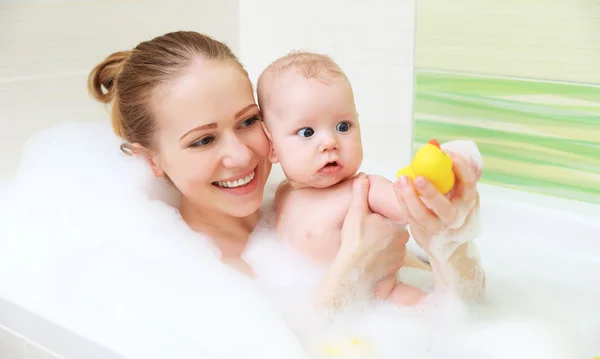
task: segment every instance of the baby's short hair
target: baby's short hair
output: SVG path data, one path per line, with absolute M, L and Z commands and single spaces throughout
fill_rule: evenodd
M 328 77 L 336 77 L 341 76 L 346 77 L 346 75 L 338 64 L 332 58 L 327 55 L 299 50 L 295 50 L 280 58 L 271 63 L 260 75 L 257 84 L 257 94 L 259 105 L 262 109 L 264 104 L 265 90 L 264 88 L 267 83 L 272 82 L 281 74 L 287 71 L 294 70 L 299 74 L 308 79 L 314 78 L 323 81 Z

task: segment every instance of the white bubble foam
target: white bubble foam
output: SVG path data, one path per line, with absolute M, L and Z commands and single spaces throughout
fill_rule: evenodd
M 0 296 L 31 309 L 77 332 L 132 358 L 196 357 L 243 358 L 249 353 L 268 358 L 299 357 L 300 347 L 278 313 L 274 311 L 252 281 L 220 263 L 210 240 L 186 228 L 173 207 L 151 197 L 176 200 L 166 186 L 155 179 L 144 164 L 120 154 L 118 140 L 113 137 L 108 126 L 96 124 L 63 125 L 41 133 L 29 142 L 24 150 L 22 164 L 10 186 L 10 193 L 1 200 L 0 216 L 3 220 L 0 232 Z M 265 331 L 256 331 L 258 325 L 265 326 Z
M 131 358 L 199 357 L 230 358 L 292 358 L 302 356 L 301 347 L 315 354 L 345 354 L 344 358 L 494 358 L 561 359 L 582 358 L 599 348 L 592 334 L 600 331 L 600 320 L 592 314 L 600 296 L 586 294 L 583 285 L 567 293 L 519 273 L 509 273 L 501 265 L 487 267 L 489 302 L 478 308 L 470 308 L 448 298 L 432 298 L 431 302 L 421 307 L 401 309 L 378 303 L 359 303 L 337 316 L 309 317 L 309 295 L 326 269 L 314 266 L 279 242 L 269 230 L 269 217 L 255 232 L 245 255 L 258 277 L 253 281 L 221 264 L 210 240 L 186 227 L 170 204 L 177 203 L 177 197 L 166 184 L 155 179 L 144 163 L 120 154 L 118 142 L 106 124 L 70 124 L 40 133 L 27 144 L 18 173 L 11 181 L 0 184 L 0 296 L 24 306 L 72 330 Z M 407 282 L 425 288 L 431 288 L 431 277 L 425 271 L 403 268 L 400 275 Z M 310 330 L 303 326 L 312 320 Z

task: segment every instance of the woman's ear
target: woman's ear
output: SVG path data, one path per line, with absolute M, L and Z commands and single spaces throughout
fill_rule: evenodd
M 265 124 L 262 120 L 261 123 L 263 130 L 267 137 L 269 141 L 270 147 L 268 156 L 268 160 L 272 163 L 275 164 L 279 162 L 279 160 L 275 150 L 275 146 L 272 140 L 272 137 Z
M 138 143 L 134 143 L 129 146 L 132 154 L 139 157 L 143 158 L 149 165 L 151 169 L 156 177 L 164 177 L 165 173 L 160 166 L 160 157 L 154 154 L 149 150 Z

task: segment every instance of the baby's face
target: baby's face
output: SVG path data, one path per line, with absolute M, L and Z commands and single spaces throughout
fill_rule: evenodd
M 343 77 L 327 78 L 325 83 L 314 79 L 307 79 L 297 74 L 291 73 L 278 78 L 272 89 L 264 112 L 266 125 L 273 145 L 272 162 L 280 162 L 283 170 L 291 185 L 297 188 L 306 187 L 327 188 L 355 174 L 361 165 L 363 155 L 360 132 L 351 84 Z

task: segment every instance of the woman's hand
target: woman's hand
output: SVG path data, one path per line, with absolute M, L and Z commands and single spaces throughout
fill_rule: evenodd
M 453 160 L 453 167 L 456 177 L 456 183 L 454 188 L 447 196 L 443 195 L 424 177 L 417 177 L 413 184 L 409 177 L 403 176 L 394 186 L 397 198 L 404 211 L 415 241 L 430 255 L 431 249 L 431 239 L 441 234 L 451 234 L 460 230 L 477 203 L 478 196 L 476 186 L 477 182 L 481 176 L 481 171 L 475 163 L 467 161 L 460 155 L 449 153 Z M 422 199 L 415 191 L 418 190 Z
M 449 291 L 467 300 L 480 300 L 485 292 L 485 274 L 478 257 L 472 255 L 475 245 L 472 241 L 478 234 L 478 222 L 470 218 L 477 212 L 479 203 L 476 183 L 481 175 L 481 170 L 474 162 L 470 163 L 461 156 L 449 153 L 453 159 L 456 182 L 454 189 L 446 197 L 438 192 L 435 187 L 424 178 L 417 178 L 414 184 L 404 176 L 395 186 L 397 198 L 406 215 L 413 238 L 428 255 L 433 272 L 436 291 Z M 421 199 L 417 193 L 415 187 L 420 192 Z
M 327 306 L 339 307 L 341 303 L 353 297 L 356 293 L 368 288 L 375 282 L 396 271 L 402 266 L 404 257 L 406 253 L 406 244 L 410 236 L 406 229 L 394 224 L 380 215 L 371 212 L 368 206 L 369 181 L 364 174 L 360 174 L 354 179 L 353 188 L 353 196 L 350 207 L 344 221 L 341 235 L 342 241 L 341 248 L 327 274 L 317 289 L 319 301 Z
M 360 268 L 369 279 L 378 280 L 400 269 L 406 253 L 406 245 L 410 236 L 404 227 L 398 225 L 378 214 L 372 212 L 369 208 L 368 203 L 369 181 L 365 175 L 361 173 L 354 180 L 352 201 L 344 221 L 341 234 L 342 242 L 340 252 L 354 263 L 354 267 Z

